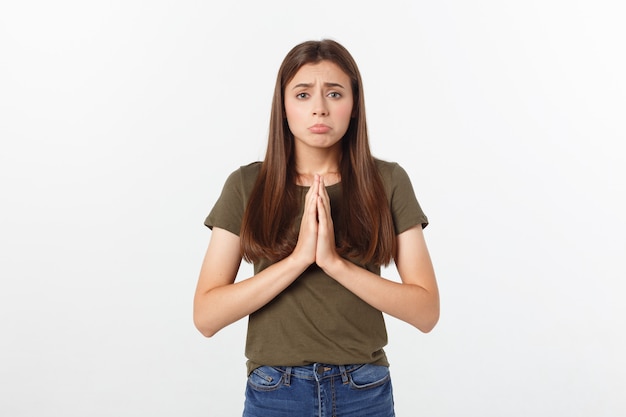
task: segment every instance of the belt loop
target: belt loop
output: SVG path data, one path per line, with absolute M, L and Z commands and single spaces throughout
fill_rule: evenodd
M 349 382 L 346 369 L 344 365 L 339 365 L 339 369 L 341 374 L 343 384 L 347 384 Z
M 284 379 L 285 386 L 290 386 L 290 380 L 292 368 L 293 367 L 289 366 L 285 368 Z

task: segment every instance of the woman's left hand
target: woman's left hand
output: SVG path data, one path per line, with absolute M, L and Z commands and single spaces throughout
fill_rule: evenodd
M 319 184 L 317 204 L 318 224 L 318 233 L 316 253 L 316 262 L 319 267 L 324 269 L 334 262 L 341 259 L 336 250 L 335 236 L 330 204 L 330 199 L 325 186 L 323 178 L 320 178 Z

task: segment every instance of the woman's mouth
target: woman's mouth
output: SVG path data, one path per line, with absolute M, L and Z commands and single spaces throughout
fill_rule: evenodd
M 329 132 L 331 129 L 330 127 L 324 124 L 316 124 L 310 127 L 309 126 L 309 131 L 316 134 L 321 134 Z

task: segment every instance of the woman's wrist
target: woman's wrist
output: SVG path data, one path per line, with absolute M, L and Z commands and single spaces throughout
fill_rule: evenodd
M 288 265 L 301 273 L 305 271 L 313 262 L 310 261 L 294 252 L 287 256 L 284 260 Z
M 345 259 L 338 255 L 329 261 L 322 263 L 323 264 L 318 263 L 318 266 L 329 276 L 335 279 L 343 275 L 343 271 L 347 270 L 349 262 Z

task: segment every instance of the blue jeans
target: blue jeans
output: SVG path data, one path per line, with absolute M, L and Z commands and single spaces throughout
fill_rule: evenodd
M 314 364 L 309 366 L 287 367 L 277 367 L 263 366 L 254 370 L 248 378 L 243 417 L 395 417 L 391 381 L 388 367 L 368 364 L 339 366 L 335 365 Z

